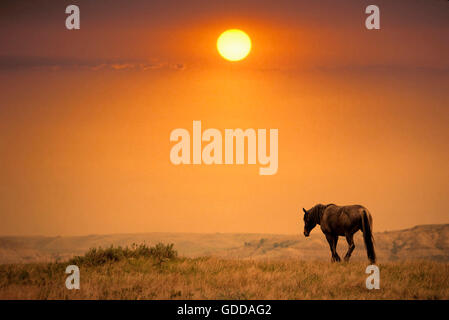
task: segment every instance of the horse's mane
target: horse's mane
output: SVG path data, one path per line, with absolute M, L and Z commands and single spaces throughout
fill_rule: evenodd
M 328 207 L 336 204 L 329 204 L 325 205 L 321 204 L 317 204 L 308 211 L 308 214 L 309 212 L 311 218 L 317 223 L 320 223 L 324 210 Z

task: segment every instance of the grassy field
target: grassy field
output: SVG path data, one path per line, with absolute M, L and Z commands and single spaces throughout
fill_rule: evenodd
M 449 299 L 449 264 L 440 262 L 394 262 L 380 263 L 380 290 L 367 290 L 365 284 L 367 262 L 333 263 L 321 261 L 301 261 L 290 259 L 266 260 L 252 260 L 222 259 L 214 257 L 186 258 L 163 254 L 158 256 L 146 251 L 138 254 L 133 250 L 120 254 L 104 252 L 100 255 L 94 252 L 65 263 L 49 263 L 0 265 L 0 299 Z M 80 267 L 80 290 L 68 290 L 65 286 L 65 267 L 74 262 Z

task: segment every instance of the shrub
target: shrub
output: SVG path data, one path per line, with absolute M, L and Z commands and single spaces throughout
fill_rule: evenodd
M 167 244 L 159 243 L 152 247 L 149 247 L 145 244 L 140 244 L 138 245 L 134 243 L 129 247 L 120 247 L 122 246 L 105 248 L 100 247 L 98 248 L 91 248 L 87 253 L 82 256 L 76 256 L 68 261 L 70 264 L 79 265 L 83 264 L 86 265 L 96 266 L 111 262 L 116 262 L 124 259 L 128 259 L 132 258 L 136 259 L 141 258 L 150 258 L 155 259 L 158 264 L 160 264 L 165 261 L 177 258 L 177 251 L 173 249 L 174 244 Z

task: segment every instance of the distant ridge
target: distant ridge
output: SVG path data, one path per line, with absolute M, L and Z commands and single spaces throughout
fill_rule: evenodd
M 227 258 L 254 259 L 275 259 L 290 258 L 306 260 L 322 259 L 330 259 L 330 253 L 323 234 L 319 229 L 312 231 L 311 237 L 306 239 L 302 234 L 295 235 L 240 233 L 171 233 L 161 232 L 130 234 L 122 234 L 75 236 L 65 237 L 58 236 L 54 237 L 36 236 L 26 237 L 8 236 L 0 237 L 0 263 L 22 263 L 58 261 L 65 260 L 73 256 L 82 254 L 92 247 L 123 246 L 139 243 L 153 244 L 159 242 L 174 243 L 180 255 L 191 257 L 209 255 Z M 406 229 L 394 231 L 387 231 L 375 233 L 375 245 L 379 261 L 418 260 L 449 261 L 449 224 L 433 224 L 431 225 L 420 225 Z M 354 260 L 367 259 L 360 231 L 355 238 L 356 248 L 353 255 Z M 339 238 L 338 251 L 342 257 L 347 249 L 347 244 L 344 238 Z

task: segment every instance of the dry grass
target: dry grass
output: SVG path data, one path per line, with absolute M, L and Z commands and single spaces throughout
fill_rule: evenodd
M 367 263 L 357 262 L 334 264 L 322 261 L 272 260 L 225 260 L 211 257 L 195 258 L 178 258 L 158 264 L 151 258 L 129 258 L 96 266 L 80 265 L 81 290 L 66 290 L 65 285 L 65 272 L 66 263 L 32 264 L 0 265 L 0 299 L 449 299 L 449 264 L 436 262 L 391 262 L 379 264 L 381 275 L 380 290 L 367 290 L 365 286 Z

